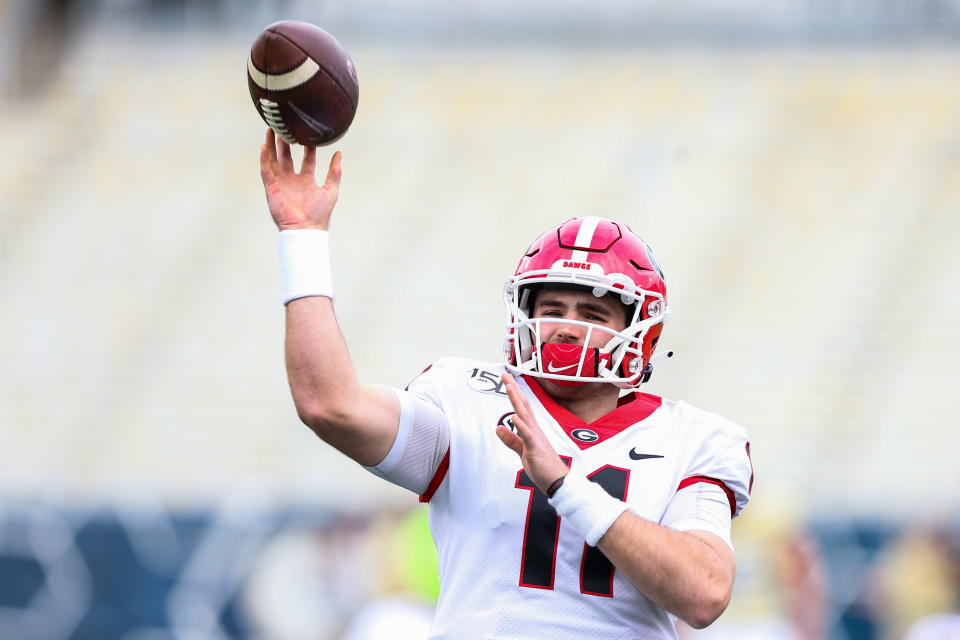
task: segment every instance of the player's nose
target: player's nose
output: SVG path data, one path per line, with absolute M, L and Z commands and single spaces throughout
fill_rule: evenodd
M 557 325 L 550 341 L 563 344 L 579 344 L 583 342 L 585 330 L 582 326 L 575 324 L 569 324 L 563 323 Z

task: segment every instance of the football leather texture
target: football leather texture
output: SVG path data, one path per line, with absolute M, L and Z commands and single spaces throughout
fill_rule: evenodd
M 299 21 L 281 21 L 268 26 L 258 36 L 252 45 L 247 65 L 247 77 L 250 94 L 259 115 L 287 143 L 314 147 L 329 144 L 342 137 L 353 121 L 358 104 L 359 88 L 355 67 L 347 52 L 333 36 L 315 25 Z

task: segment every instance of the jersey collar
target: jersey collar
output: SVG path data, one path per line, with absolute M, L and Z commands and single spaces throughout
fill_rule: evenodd
M 604 441 L 648 417 L 662 405 L 662 398 L 646 393 L 633 392 L 619 399 L 618 407 L 590 423 L 584 421 L 555 401 L 543 388 L 536 379 L 530 376 L 522 376 L 525 382 L 546 410 L 557 422 L 570 439 L 582 450 Z

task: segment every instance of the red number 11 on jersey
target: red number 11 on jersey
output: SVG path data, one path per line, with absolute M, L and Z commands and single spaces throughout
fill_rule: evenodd
M 561 518 L 549 504 L 546 495 L 535 486 L 525 471 L 521 469 L 517 475 L 516 488 L 530 491 L 525 527 L 519 586 L 546 589 L 553 589 L 556 558 Z M 585 542 L 580 571 L 580 593 L 613 597 L 613 583 L 614 567 L 598 548 L 588 546 Z M 630 470 L 607 465 L 586 476 L 592 481 L 596 482 L 615 498 L 625 501 Z M 569 467 L 572 459 L 565 456 L 560 456 Z

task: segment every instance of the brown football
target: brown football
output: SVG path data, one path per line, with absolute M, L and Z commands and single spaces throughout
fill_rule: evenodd
M 358 105 L 359 89 L 355 67 L 347 52 L 333 36 L 315 25 L 298 21 L 282 21 L 270 25 L 261 32 L 252 45 L 247 65 L 247 76 L 250 95 L 258 112 L 266 123 L 287 143 L 309 146 L 326 145 L 340 138 L 352 123 Z

